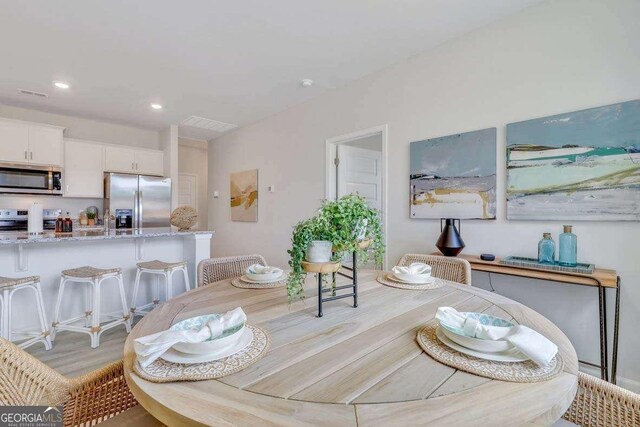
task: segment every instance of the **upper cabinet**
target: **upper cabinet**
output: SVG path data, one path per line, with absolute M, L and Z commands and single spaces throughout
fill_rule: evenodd
M 112 172 L 135 173 L 135 150 L 129 148 L 113 146 L 105 146 L 105 171 Z
M 103 198 L 103 178 L 104 146 L 100 144 L 87 141 L 65 139 L 64 146 L 64 163 L 63 188 L 65 197 L 78 197 Z
M 63 157 L 62 146 L 64 128 L 45 125 L 32 124 L 27 122 L 23 122 L 7 120 L 0 120 L 0 162 L 36 164 L 55 166 L 62 166 Z
M 105 171 L 112 172 L 119 172 L 137 174 L 163 176 L 164 168 L 164 152 L 157 150 L 149 150 L 135 149 L 113 146 L 106 146 L 105 151 Z

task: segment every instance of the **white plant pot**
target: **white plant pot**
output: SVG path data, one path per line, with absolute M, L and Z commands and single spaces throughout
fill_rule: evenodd
M 306 252 L 305 256 L 305 260 L 309 262 L 316 263 L 328 262 L 331 260 L 332 252 L 332 243 L 329 241 L 312 241 L 309 245 Z
M 354 236 L 356 241 L 361 241 L 365 239 L 367 231 L 368 219 L 363 219 L 354 231 Z

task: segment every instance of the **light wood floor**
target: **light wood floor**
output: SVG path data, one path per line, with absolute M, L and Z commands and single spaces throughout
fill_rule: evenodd
M 63 375 L 70 377 L 74 377 L 102 367 L 123 357 L 123 349 L 127 334 L 123 325 L 119 325 L 103 333 L 100 338 L 100 346 L 94 350 L 90 346 L 90 338 L 88 334 L 63 331 L 56 334 L 53 349 L 46 352 L 43 344 L 38 343 L 26 349 L 26 351 Z M 141 318 L 136 317 L 134 324 Z

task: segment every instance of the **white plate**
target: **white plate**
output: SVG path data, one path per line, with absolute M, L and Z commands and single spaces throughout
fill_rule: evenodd
M 246 276 L 246 274 L 240 277 L 241 280 L 247 283 L 264 284 L 273 283 L 282 280 L 285 276 L 284 272 L 280 276 L 273 279 L 264 281 L 260 281 L 252 279 Z
M 449 347 L 455 350 L 468 355 L 487 360 L 502 362 L 520 362 L 528 360 L 530 359 L 514 348 L 507 351 L 492 353 L 485 353 L 467 348 L 456 343 L 449 339 L 442 331 L 442 327 L 438 326 L 436 330 L 436 334 L 439 340 Z
M 508 351 L 514 347 L 509 342 L 502 340 L 487 340 L 460 335 L 450 330 L 445 326 L 441 325 L 442 331 L 446 336 L 454 342 L 467 348 L 486 353 L 494 353 Z
M 247 279 L 256 281 L 261 282 L 275 281 L 279 279 L 283 274 L 283 270 L 278 268 L 277 270 L 269 273 L 263 273 L 261 274 L 257 273 L 253 273 L 247 270 L 244 275 Z
M 393 280 L 408 284 L 414 284 L 418 285 L 425 284 L 430 284 L 434 282 L 436 277 L 430 276 L 426 278 L 421 278 L 414 281 L 404 277 L 402 278 L 401 278 L 397 276 L 393 273 L 389 275 L 392 280 Z
M 243 350 L 250 344 L 253 339 L 253 333 L 251 328 L 244 328 L 244 331 L 242 335 L 235 344 L 227 348 L 208 354 L 189 354 L 180 352 L 172 348 L 163 354 L 161 358 L 169 362 L 185 364 L 191 364 L 208 362 L 225 358 Z

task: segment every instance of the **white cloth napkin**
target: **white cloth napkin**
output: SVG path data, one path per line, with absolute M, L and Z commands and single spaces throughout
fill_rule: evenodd
M 401 274 L 420 275 L 426 274 L 430 274 L 431 270 L 431 266 L 427 264 L 419 262 L 415 262 L 407 266 L 396 266 L 391 269 L 393 273 Z
M 134 348 L 141 366 L 145 367 L 152 363 L 168 350 L 174 345 L 181 342 L 190 343 L 199 343 L 221 335 L 223 331 L 238 325 L 246 321 L 246 316 L 242 309 L 239 307 L 229 311 L 219 318 L 209 322 L 199 330 L 195 330 L 175 331 L 167 330 L 139 338 L 134 340 Z
M 259 264 L 252 264 L 254 265 L 249 266 L 246 271 L 247 272 L 255 274 L 268 274 L 275 273 L 282 270 L 277 267 L 267 266 L 263 266 Z
M 541 334 L 526 326 L 520 325 L 516 325 L 512 327 L 507 327 L 489 326 L 481 324 L 478 320 L 467 317 L 460 313 L 452 307 L 439 307 L 435 316 L 440 322 L 461 330 L 468 336 L 488 340 L 504 340 L 510 343 L 518 350 L 540 366 L 544 366 L 548 365 L 558 351 L 558 347 L 552 342 Z

